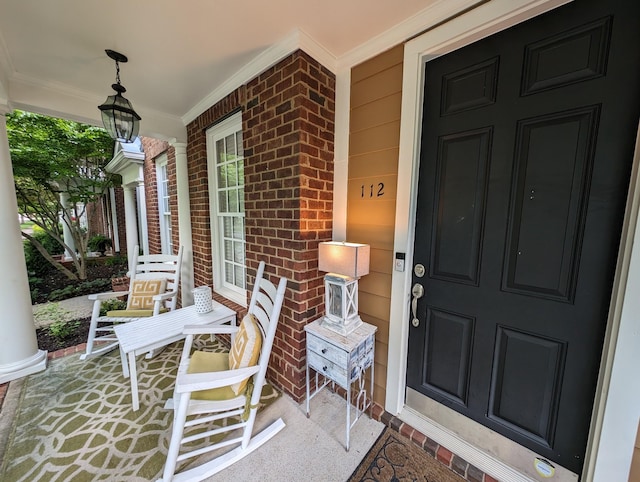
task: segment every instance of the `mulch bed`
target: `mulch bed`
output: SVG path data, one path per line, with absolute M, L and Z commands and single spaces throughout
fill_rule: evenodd
M 51 335 L 47 328 L 42 328 L 36 329 L 36 335 L 39 350 L 45 350 L 52 353 L 58 350 L 86 343 L 89 329 L 90 318 L 83 318 L 79 327 L 71 336 L 60 339 Z
M 47 328 L 36 329 L 36 336 L 39 349 L 48 351 L 50 353 L 66 348 L 78 345 L 86 342 L 89 328 L 89 322 L 90 318 L 83 318 L 79 327 L 72 335 L 64 338 L 58 338 L 51 335 Z M 63 274 L 57 271 L 53 270 L 46 275 L 41 277 L 42 281 L 37 286 L 38 290 L 38 294 L 32 303 L 43 303 L 49 301 L 49 297 L 50 293 L 56 290 L 62 289 L 70 285 L 80 285 L 83 281 L 74 281 L 70 280 Z M 109 265 L 102 263 L 92 263 L 87 266 L 87 281 L 91 281 L 99 279 L 110 279 L 114 277 L 121 276 L 122 272 L 126 270 L 126 265 Z M 78 291 L 71 296 L 83 296 L 95 292 L 95 290 L 86 292 Z
M 51 292 L 73 285 L 81 285 L 83 281 L 70 280 L 66 275 L 54 269 L 52 269 L 48 274 L 38 277 L 42 280 L 37 285 L 37 295 L 32 300 L 33 304 L 48 302 Z M 99 263 L 93 262 L 88 264 L 87 269 L 87 279 L 84 281 L 93 281 L 99 279 L 110 279 L 114 277 L 121 276 L 127 269 L 126 264 L 122 265 L 108 265 L 104 263 Z M 72 296 L 92 294 L 88 291 L 86 293 L 80 292 Z

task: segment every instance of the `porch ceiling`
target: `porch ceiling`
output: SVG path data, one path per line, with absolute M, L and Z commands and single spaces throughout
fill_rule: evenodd
M 441 0 L 404 0 L 400 2 L 388 0 L 271 0 L 267 2 L 255 0 L 192 0 L 185 2 L 166 0 L 114 0 L 107 2 L 79 0 L 58 0 L 44 2 L 40 0 L 0 0 L 0 105 L 56 115 L 99 125 L 98 107 L 112 92 L 110 86 L 115 80 L 115 63 L 103 51 L 108 48 L 121 52 L 129 57 L 129 62 L 121 65 L 121 82 L 127 89 L 127 96 L 142 117 L 141 134 L 167 138 L 178 137 L 196 109 L 228 84 L 230 79 L 268 49 L 278 45 L 299 46 L 301 37 L 335 63 L 347 53 Z

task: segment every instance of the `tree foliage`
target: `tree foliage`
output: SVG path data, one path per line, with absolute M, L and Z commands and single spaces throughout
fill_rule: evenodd
M 99 200 L 114 183 L 114 177 L 104 171 L 104 167 L 112 157 L 114 142 L 103 129 L 57 118 L 19 111 L 7 115 L 7 129 L 19 211 L 40 227 L 59 243 L 72 256 L 75 272 L 68 269 L 54 259 L 40 242 L 24 230 L 21 234 L 57 269 L 63 272 L 71 279 L 85 279 L 87 245 L 89 233 L 82 229 L 80 222 L 88 204 Z M 75 245 L 75 251 L 64 242 L 63 225 L 68 226 Z M 61 196 L 69 198 L 63 207 Z

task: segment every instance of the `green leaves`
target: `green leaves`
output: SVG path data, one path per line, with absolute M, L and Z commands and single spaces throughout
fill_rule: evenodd
M 113 156 L 114 142 L 103 129 L 57 118 L 20 111 L 7 115 L 7 130 L 19 211 L 55 238 L 71 256 L 80 278 L 85 278 L 85 262 L 87 235 L 81 228 L 80 219 L 86 211 L 86 206 L 100 199 L 109 187 L 113 186 L 116 177 L 105 172 L 104 168 Z M 63 242 L 59 225 L 61 222 L 69 228 L 78 254 Z M 58 269 L 73 275 L 44 251 L 43 256 Z M 34 243 L 24 231 L 22 236 Z

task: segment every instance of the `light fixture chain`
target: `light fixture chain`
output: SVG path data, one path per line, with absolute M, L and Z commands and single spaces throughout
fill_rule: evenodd
M 120 71 L 119 64 L 118 60 L 115 60 L 116 66 L 116 80 L 117 84 L 120 84 Z

